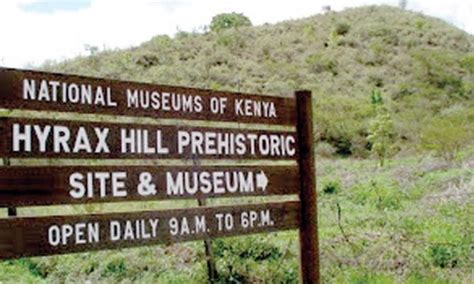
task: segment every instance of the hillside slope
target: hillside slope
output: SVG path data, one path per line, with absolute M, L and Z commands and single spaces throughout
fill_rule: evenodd
M 173 38 L 166 36 L 157 36 L 137 47 L 126 50 L 104 51 L 85 57 L 80 57 L 63 62 L 45 64 L 42 69 L 85 75 L 205 88 L 287 96 L 297 89 L 310 89 L 317 95 L 317 111 L 318 137 L 330 151 L 345 155 L 367 156 L 372 145 L 368 139 L 370 122 L 376 114 L 370 102 L 371 93 L 380 91 L 385 105 L 394 121 L 393 145 L 392 152 L 417 149 L 422 140 L 420 134 L 427 125 L 434 125 L 433 119 L 455 114 L 459 121 L 474 121 L 474 37 L 438 19 L 388 6 L 368 6 L 296 20 L 282 22 L 278 24 L 226 30 L 218 33 L 192 33 L 180 32 Z M 474 128 L 473 122 L 466 126 L 463 131 Z

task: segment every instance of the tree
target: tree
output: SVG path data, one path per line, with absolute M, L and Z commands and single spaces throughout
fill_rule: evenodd
M 462 148 L 472 142 L 474 138 L 474 130 L 469 123 L 474 117 L 474 108 L 469 111 L 463 111 L 445 116 L 433 118 L 423 130 L 421 134 L 421 148 L 427 150 L 434 151 L 437 155 L 442 157 L 447 161 L 452 161 L 458 158 L 458 154 Z
M 219 14 L 213 17 L 213 18 L 210 25 L 210 30 L 213 32 L 219 32 L 226 29 L 232 28 L 236 28 L 244 26 L 251 26 L 252 24 L 248 17 L 247 17 L 241 13 L 237 13 L 233 12 L 231 13 L 225 13 Z
M 394 138 L 394 125 L 390 114 L 384 105 L 382 95 L 380 91 L 376 90 L 371 93 L 371 103 L 375 110 L 376 114 L 375 118 L 370 121 L 369 130 L 369 134 L 367 138 L 371 145 L 371 152 L 378 158 L 380 166 L 383 167 L 387 158 L 391 151 Z

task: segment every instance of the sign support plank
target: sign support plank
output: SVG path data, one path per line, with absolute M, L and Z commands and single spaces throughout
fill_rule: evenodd
M 190 159 L 194 158 L 207 159 L 268 159 L 295 160 L 298 154 L 296 132 L 260 131 L 243 129 L 198 127 L 185 127 L 181 125 L 162 125 L 111 123 L 64 120 L 35 119 L 21 118 L 0 118 L 0 157 L 19 158 L 57 158 L 80 159 Z
M 300 173 L 300 192 L 301 210 L 300 239 L 300 266 L 302 279 L 302 283 L 309 284 L 316 283 L 320 283 L 320 265 L 319 256 L 318 233 L 317 199 L 316 182 L 316 172 L 314 142 L 314 133 L 312 109 L 312 96 L 310 91 L 296 91 L 298 121 L 297 126 L 300 156 L 298 161 Z
M 113 80 L 71 75 L 5 68 L 0 68 L 0 108 L 45 111 L 71 112 L 91 114 L 122 115 L 136 117 L 147 117 L 165 119 L 211 120 L 220 121 L 294 126 L 296 121 L 295 106 L 295 100 L 291 98 L 227 92 L 193 88 Z
M 298 170 L 297 166 L 136 166 L 46 166 L 40 167 L 18 166 L 0 168 L 0 206 L 7 207 L 34 206 L 112 202 L 165 200 L 188 199 L 202 199 L 214 197 L 243 197 L 298 194 L 299 190 Z
M 129 213 L 117 213 L 82 215 L 38 217 L 16 217 L 5 219 L 0 219 L 0 259 L 9 259 L 23 257 L 38 256 L 134 247 L 162 244 L 168 244 L 212 238 L 234 236 L 294 229 L 298 228 L 300 221 L 300 203 L 296 201 L 248 205 L 180 209 L 161 211 L 149 211 Z

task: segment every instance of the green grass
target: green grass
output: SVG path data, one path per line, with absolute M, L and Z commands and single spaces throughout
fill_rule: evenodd
M 474 160 L 471 149 L 466 149 L 463 161 L 446 165 L 443 161 L 430 157 L 416 157 L 393 159 L 383 168 L 376 168 L 376 160 L 336 159 L 318 159 L 319 203 L 319 227 L 321 254 L 321 272 L 323 283 L 473 283 L 474 207 L 474 169 L 465 166 Z M 198 241 L 170 246 L 155 246 L 140 248 L 33 258 L 0 262 L 0 281 L 6 283 L 60 283 L 64 282 L 83 283 L 88 280 L 103 283 L 206 283 L 207 273 L 203 243 Z M 298 234 L 294 231 L 219 239 L 213 242 L 216 264 L 219 274 L 218 283 L 266 282 L 293 283 L 298 282 Z M 213 200 L 211 204 L 230 203 L 226 200 Z M 134 210 L 140 208 L 140 203 L 132 203 L 130 208 Z M 185 201 L 179 206 L 189 206 L 191 201 Z M 331 185 L 335 190 L 324 190 Z M 156 204 L 148 209 L 160 207 Z

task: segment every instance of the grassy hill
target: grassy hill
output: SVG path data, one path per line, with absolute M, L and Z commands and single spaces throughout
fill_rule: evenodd
M 332 12 L 299 20 L 286 21 L 278 24 L 224 30 L 220 32 L 191 33 L 180 32 L 173 38 L 166 36 L 157 36 L 137 47 L 125 50 L 95 52 L 90 56 L 77 58 L 63 62 L 46 64 L 43 69 L 93 76 L 205 88 L 287 96 L 297 89 L 310 89 L 317 95 L 317 109 L 318 139 L 323 142 L 323 151 L 345 155 L 367 156 L 372 145 L 368 139 L 370 121 L 376 116 L 370 101 L 371 92 L 381 92 L 385 105 L 388 109 L 394 124 L 392 155 L 401 150 L 411 151 L 418 148 L 424 128 L 437 123 L 432 119 L 439 117 L 459 116 L 459 120 L 470 120 L 469 125 L 462 125 L 463 129 L 473 129 L 474 113 L 474 37 L 438 19 L 388 6 L 371 6 L 345 10 L 339 13 Z
M 51 62 L 40 67 L 46 70 L 119 79 L 286 96 L 298 89 L 311 89 L 316 95 L 316 117 L 318 144 L 317 174 L 322 283 L 472 283 L 474 256 L 474 144 L 474 38 L 441 20 L 387 6 L 370 6 L 269 25 L 224 30 L 219 32 L 179 33 L 174 37 L 158 36 L 137 47 L 126 50 L 91 51 L 91 55 L 60 62 Z M 206 283 L 206 264 L 202 241 L 181 244 L 24 259 L 0 262 L 0 283 Z M 212 241 L 220 283 L 298 283 L 298 232 L 292 231 Z M 196 200 L 181 203 L 149 202 L 96 206 L 102 212 L 168 208 L 175 206 L 196 206 Z M 19 215 L 89 212 L 90 207 L 65 206 L 61 207 L 19 209 Z M 368 156 L 380 157 L 380 152 L 391 158 L 382 168 Z M 208 204 L 235 204 L 235 200 L 212 200 Z

